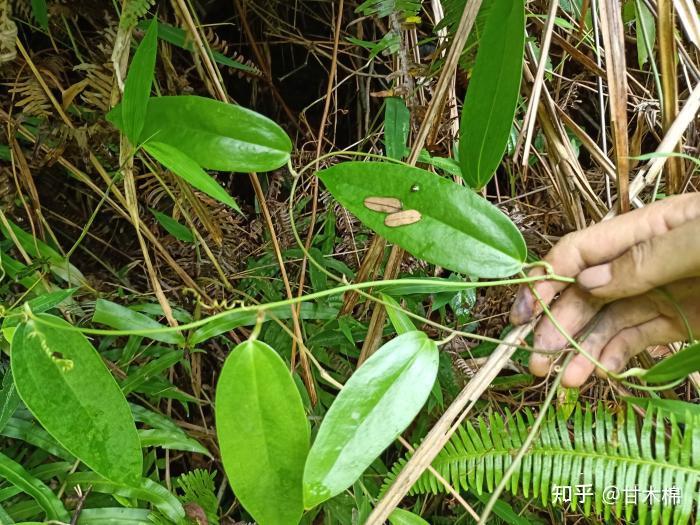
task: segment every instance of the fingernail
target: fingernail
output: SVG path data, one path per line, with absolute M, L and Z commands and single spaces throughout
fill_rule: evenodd
M 577 278 L 577 282 L 579 286 L 585 289 L 593 289 L 607 285 L 612 279 L 611 264 L 602 264 L 604 265 L 595 266 L 582 271 Z
M 511 322 L 515 325 L 519 325 L 528 321 L 532 316 L 532 310 L 529 291 L 524 287 L 520 287 L 517 293 L 516 298 L 511 310 Z

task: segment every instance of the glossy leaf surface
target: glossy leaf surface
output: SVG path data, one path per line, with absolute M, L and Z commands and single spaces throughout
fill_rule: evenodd
M 415 256 L 437 265 L 476 277 L 501 277 L 511 275 L 520 270 L 526 257 L 526 246 L 520 233 L 512 222 L 496 207 L 469 189 L 424 170 L 401 165 L 375 162 L 345 162 L 317 173 L 336 199 L 354 214 L 366 225 L 390 241 L 399 245 Z M 367 197 L 393 197 L 400 200 L 404 210 L 417 210 L 422 218 L 411 224 L 395 227 L 385 226 L 387 214 L 368 209 L 363 203 Z
M 278 168 L 287 162 L 291 149 L 291 141 L 281 127 L 271 120 L 255 112 L 242 107 L 198 96 L 167 96 L 149 98 L 145 123 L 138 142 L 153 141 L 167 144 L 183 153 L 205 169 L 240 172 L 268 171 Z M 123 108 L 120 104 L 106 116 L 114 125 L 123 130 L 122 116 Z
M 271 347 L 260 341 L 250 340 L 237 346 L 228 357 L 221 372 L 216 391 L 216 427 L 224 468 L 234 493 L 248 512 L 262 525 L 296 525 L 303 512 L 302 489 L 302 476 L 309 445 L 309 430 L 300 394 L 285 363 Z
M 403 334 L 385 344 L 354 373 L 336 398 L 323 420 L 311 449 L 304 471 L 304 503 L 306 508 L 311 508 L 338 494 L 354 483 L 383 450 L 387 448 L 410 423 L 425 403 L 436 379 L 438 367 L 438 351 L 436 343 L 428 338 L 423 332 L 413 331 Z
M 82 334 L 31 320 L 18 326 L 13 338 L 11 353 L 11 367 L 17 390 L 22 400 L 40 423 L 57 441 L 94 471 L 107 479 L 126 484 L 137 482 L 141 479 L 142 456 L 139 438 L 131 411 L 119 387 L 97 352 Z M 52 324 L 71 328 L 70 324 L 60 318 L 46 314 L 38 314 L 40 319 Z

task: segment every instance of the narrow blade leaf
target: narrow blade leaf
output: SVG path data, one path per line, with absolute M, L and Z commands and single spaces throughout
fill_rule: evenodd
M 389 241 L 397 244 L 417 257 L 449 269 L 476 277 L 501 277 L 511 275 L 520 270 L 526 257 L 526 248 L 523 238 L 513 223 L 493 205 L 470 190 L 422 169 L 393 164 L 374 162 L 345 162 L 319 172 L 319 177 L 337 200 L 354 214 L 366 225 Z M 401 201 L 404 210 L 416 210 L 422 216 L 418 221 L 398 227 L 387 226 L 384 219 L 390 215 L 369 209 L 363 204 L 367 197 L 392 197 Z
M 385 136 L 386 156 L 398 160 L 404 157 L 409 130 L 410 122 L 410 112 L 401 98 L 395 97 L 389 97 L 385 99 Z
M 140 334 L 149 338 L 169 344 L 183 344 L 185 340 L 181 334 L 177 332 L 170 332 L 160 333 L 157 331 L 166 328 L 166 327 L 142 313 L 130 309 L 113 302 L 102 299 L 97 299 L 95 306 L 95 310 L 93 316 L 93 322 L 103 324 L 119 330 L 138 330 Z M 154 332 L 142 332 L 142 331 L 154 330 Z
M 158 23 L 152 20 L 142 41 L 135 52 L 124 87 L 122 116 L 124 133 L 132 144 L 136 145 L 144 125 L 154 74 L 157 52 L 157 41 Z
M 159 223 L 167 232 L 180 241 L 191 243 L 195 241 L 194 235 L 189 228 L 168 215 L 153 209 L 149 209 Z
M 235 348 L 228 357 L 221 372 L 216 391 L 216 427 L 224 468 L 235 495 L 257 522 L 267 525 L 290 525 L 298 523 L 303 511 L 302 490 L 302 476 L 309 445 L 309 431 L 300 394 L 284 362 L 272 348 L 259 341 L 246 341 Z
M 169 518 L 173 523 L 180 524 L 185 521 L 185 512 L 181 503 L 167 488 L 148 478 L 142 478 L 135 483 L 127 486 L 114 481 L 104 479 L 93 473 L 87 472 L 78 472 L 70 475 L 66 481 L 67 486 L 74 487 L 79 485 L 91 487 L 92 491 L 150 502 L 163 514 Z
M 649 369 L 642 377 L 646 382 L 653 383 L 667 383 L 684 378 L 691 374 L 700 370 L 700 343 L 697 343 L 669 357 L 664 359 Z
M 324 418 L 307 459 L 304 472 L 304 503 L 306 508 L 311 508 L 338 494 L 355 482 L 382 451 L 388 447 L 410 423 L 427 400 L 436 378 L 438 367 L 438 346 L 422 332 L 412 331 L 403 334 L 384 345 L 353 374 L 339 394 Z
M 31 320 L 17 327 L 13 340 L 11 352 L 11 365 L 16 387 L 20 397 L 43 427 L 63 446 L 101 476 L 123 484 L 136 483 L 141 479 L 142 456 L 139 438 L 131 411 L 120 389 L 99 355 L 82 334 Z M 39 319 L 71 329 L 70 324 L 60 318 L 47 314 L 38 314 Z
M 381 293 L 381 299 L 386 305 L 386 310 L 391 323 L 396 331 L 398 335 L 416 330 L 416 328 L 410 317 L 400 310 L 400 304 L 395 299 L 388 295 Z
M 240 209 L 235 201 L 227 191 L 221 186 L 208 174 L 203 170 L 197 162 L 175 147 L 166 143 L 152 141 L 144 144 L 144 149 L 157 160 L 166 167 L 193 186 L 206 194 L 240 212 Z
M 31 496 L 44 511 L 48 520 L 56 520 L 62 522 L 66 522 L 70 521 L 70 516 L 59 499 L 54 494 L 51 489 L 23 468 L 24 467 L 7 456 L 0 452 L 0 477 L 8 481 L 27 494 Z
M 492 177 L 501 160 L 506 147 L 518 99 L 522 74 L 525 34 L 525 17 L 524 0 L 494 0 L 487 18 L 461 116 L 459 156 L 464 179 L 473 188 L 482 189 Z

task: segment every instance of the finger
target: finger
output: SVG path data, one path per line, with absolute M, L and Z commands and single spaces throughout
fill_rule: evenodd
M 550 351 L 562 349 L 570 343 L 565 334 L 573 338 L 586 326 L 601 309 L 603 302 L 596 298 L 591 297 L 588 293 L 577 286 L 573 286 L 565 290 L 551 308 L 551 316 L 559 326 L 558 329 L 548 315 L 542 318 L 535 328 L 533 346 L 536 348 Z
M 579 333 L 600 310 L 602 303 L 579 288 L 574 286 L 565 290 L 559 300 L 555 302 L 551 310 L 551 315 L 556 321 L 561 329 L 572 337 Z M 559 355 L 550 352 L 563 349 L 568 343 L 568 339 L 547 316 L 542 318 L 535 328 L 533 345 L 536 349 L 547 350 L 549 353 L 533 353 L 530 358 L 529 365 L 530 370 L 534 375 L 543 377 L 549 373 L 552 363 Z
M 597 319 L 587 327 L 586 334 L 579 344 L 584 352 L 597 358 L 611 339 L 624 329 L 645 323 L 662 315 L 660 307 L 661 298 L 657 301 L 653 294 L 619 300 L 606 306 Z
M 686 335 L 678 323 L 674 320 L 663 317 L 659 317 L 645 323 L 624 329 L 611 339 L 602 351 L 600 361 L 603 366 L 612 372 L 620 373 L 629 359 L 651 345 L 665 344 L 684 339 Z M 604 372 L 600 369 L 600 375 L 605 376 Z
M 700 226 L 700 218 L 676 228 L 662 235 L 650 238 L 633 246 L 623 254 L 610 262 L 588 268 L 579 275 L 577 283 L 596 297 L 606 300 L 611 300 L 638 295 L 671 282 L 700 275 L 700 243 L 695 242 Z
M 658 305 L 651 297 L 642 296 L 616 302 L 606 307 L 599 317 L 588 328 L 588 333 L 580 345 L 583 352 L 575 356 L 565 370 L 562 382 L 565 386 L 581 386 L 596 368 L 596 364 L 591 361 L 590 357 L 600 361 L 599 357 L 607 344 L 622 331 L 647 322 L 659 317 Z
M 608 262 L 620 256 L 633 246 L 674 229 L 687 222 L 700 217 L 700 194 L 692 193 L 658 201 L 645 207 L 597 224 L 589 228 L 569 234 L 562 238 L 544 259 L 550 264 L 556 274 L 569 277 L 575 277 L 586 268 Z M 521 286 L 511 312 L 511 323 L 521 324 L 527 321 L 540 312 L 540 307 L 527 286 Z M 549 304 L 554 297 L 566 287 L 565 283 L 549 281 L 542 281 L 534 284 L 534 288 L 545 304 Z M 543 271 L 537 268 L 530 275 L 541 275 Z

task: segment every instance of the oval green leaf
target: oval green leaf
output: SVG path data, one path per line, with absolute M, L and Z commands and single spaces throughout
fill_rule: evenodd
M 303 512 L 302 488 L 302 476 L 309 445 L 309 430 L 300 394 L 285 363 L 271 347 L 253 339 L 240 344 L 231 352 L 224 365 L 217 385 L 215 410 L 217 433 L 224 468 L 234 493 L 248 512 L 262 525 L 297 525 Z
M 526 257 L 525 242 L 514 224 L 497 208 L 469 189 L 422 169 L 402 165 L 374 162 L 345 162 L 322 171 L 317 174 L 335 198 L 369 227 L 389 241 L 397 244 L 415 256 L 437 265 L 475 277 L 491 278 L 509 276 L 519 271 Z M 422 218 L 416 222 L 396 227 L 385 226 L 387 214 L 369 209 L 363 204 L 367 197 L 388 197 L 400 200 L 404 210 L 417 210 Z
M 669 357 L 664 359 L 649 369 L 641 378 L 649 383 L 669 383 L 677 380 L 682 379 L 695 372 L 700 371 L 700 343 L 697 343 Z
M 70 331 L 71 325 L 62 319 L 48 314 L 38 314 L 37 318 L 54 326 L 31 320 L 18 326 L 13 338 L 11 353 L 11 366 L 17 390 L 22 400 L 40 423 L 58 442 L 95 472 L 112 481 L 127 484 L 140 483 L 142 468 L 142 455 L 139 437 L 131 411 L 120 389 L 99 355 L 81 332 Z
M 387 448 L 412 421 L 426 401 L 434 384 L 438 369 L 438 351 L 436 343 L 428 338 L 423 332 L 413 331 L 401 335 L 384 345 L 353 374 L 339 394 L 324 418 L 307 459 L 304 472 L 304 503 L 306 508 L 311 508 L 340 493 L 355 482 L 383 450 Z
M 150 98 L 148 105 L 145 123 L 139 138 L 139 143 L 152 140 L 170 145 L 195 161 L 203 168 L 215 170 L 240 172 L 267 171 L 279 168 L 288 161 L 291 150 L 291 141 L 282 128 L 273 121 L 255 112 L 242 107 L 198 96 L 166 96 Z M 122 130 L 122 105 L 118 105 L 107 115 L 108 120 Z
M 494 0 L 488 14 L 468 88 L 461 116 L 459 154 L 463 177 L 472 188 L 480 189 L 488 183 L 502 159 L 510 133 L 520 90 L 525 38 L 525 15 L 524 0 Z

